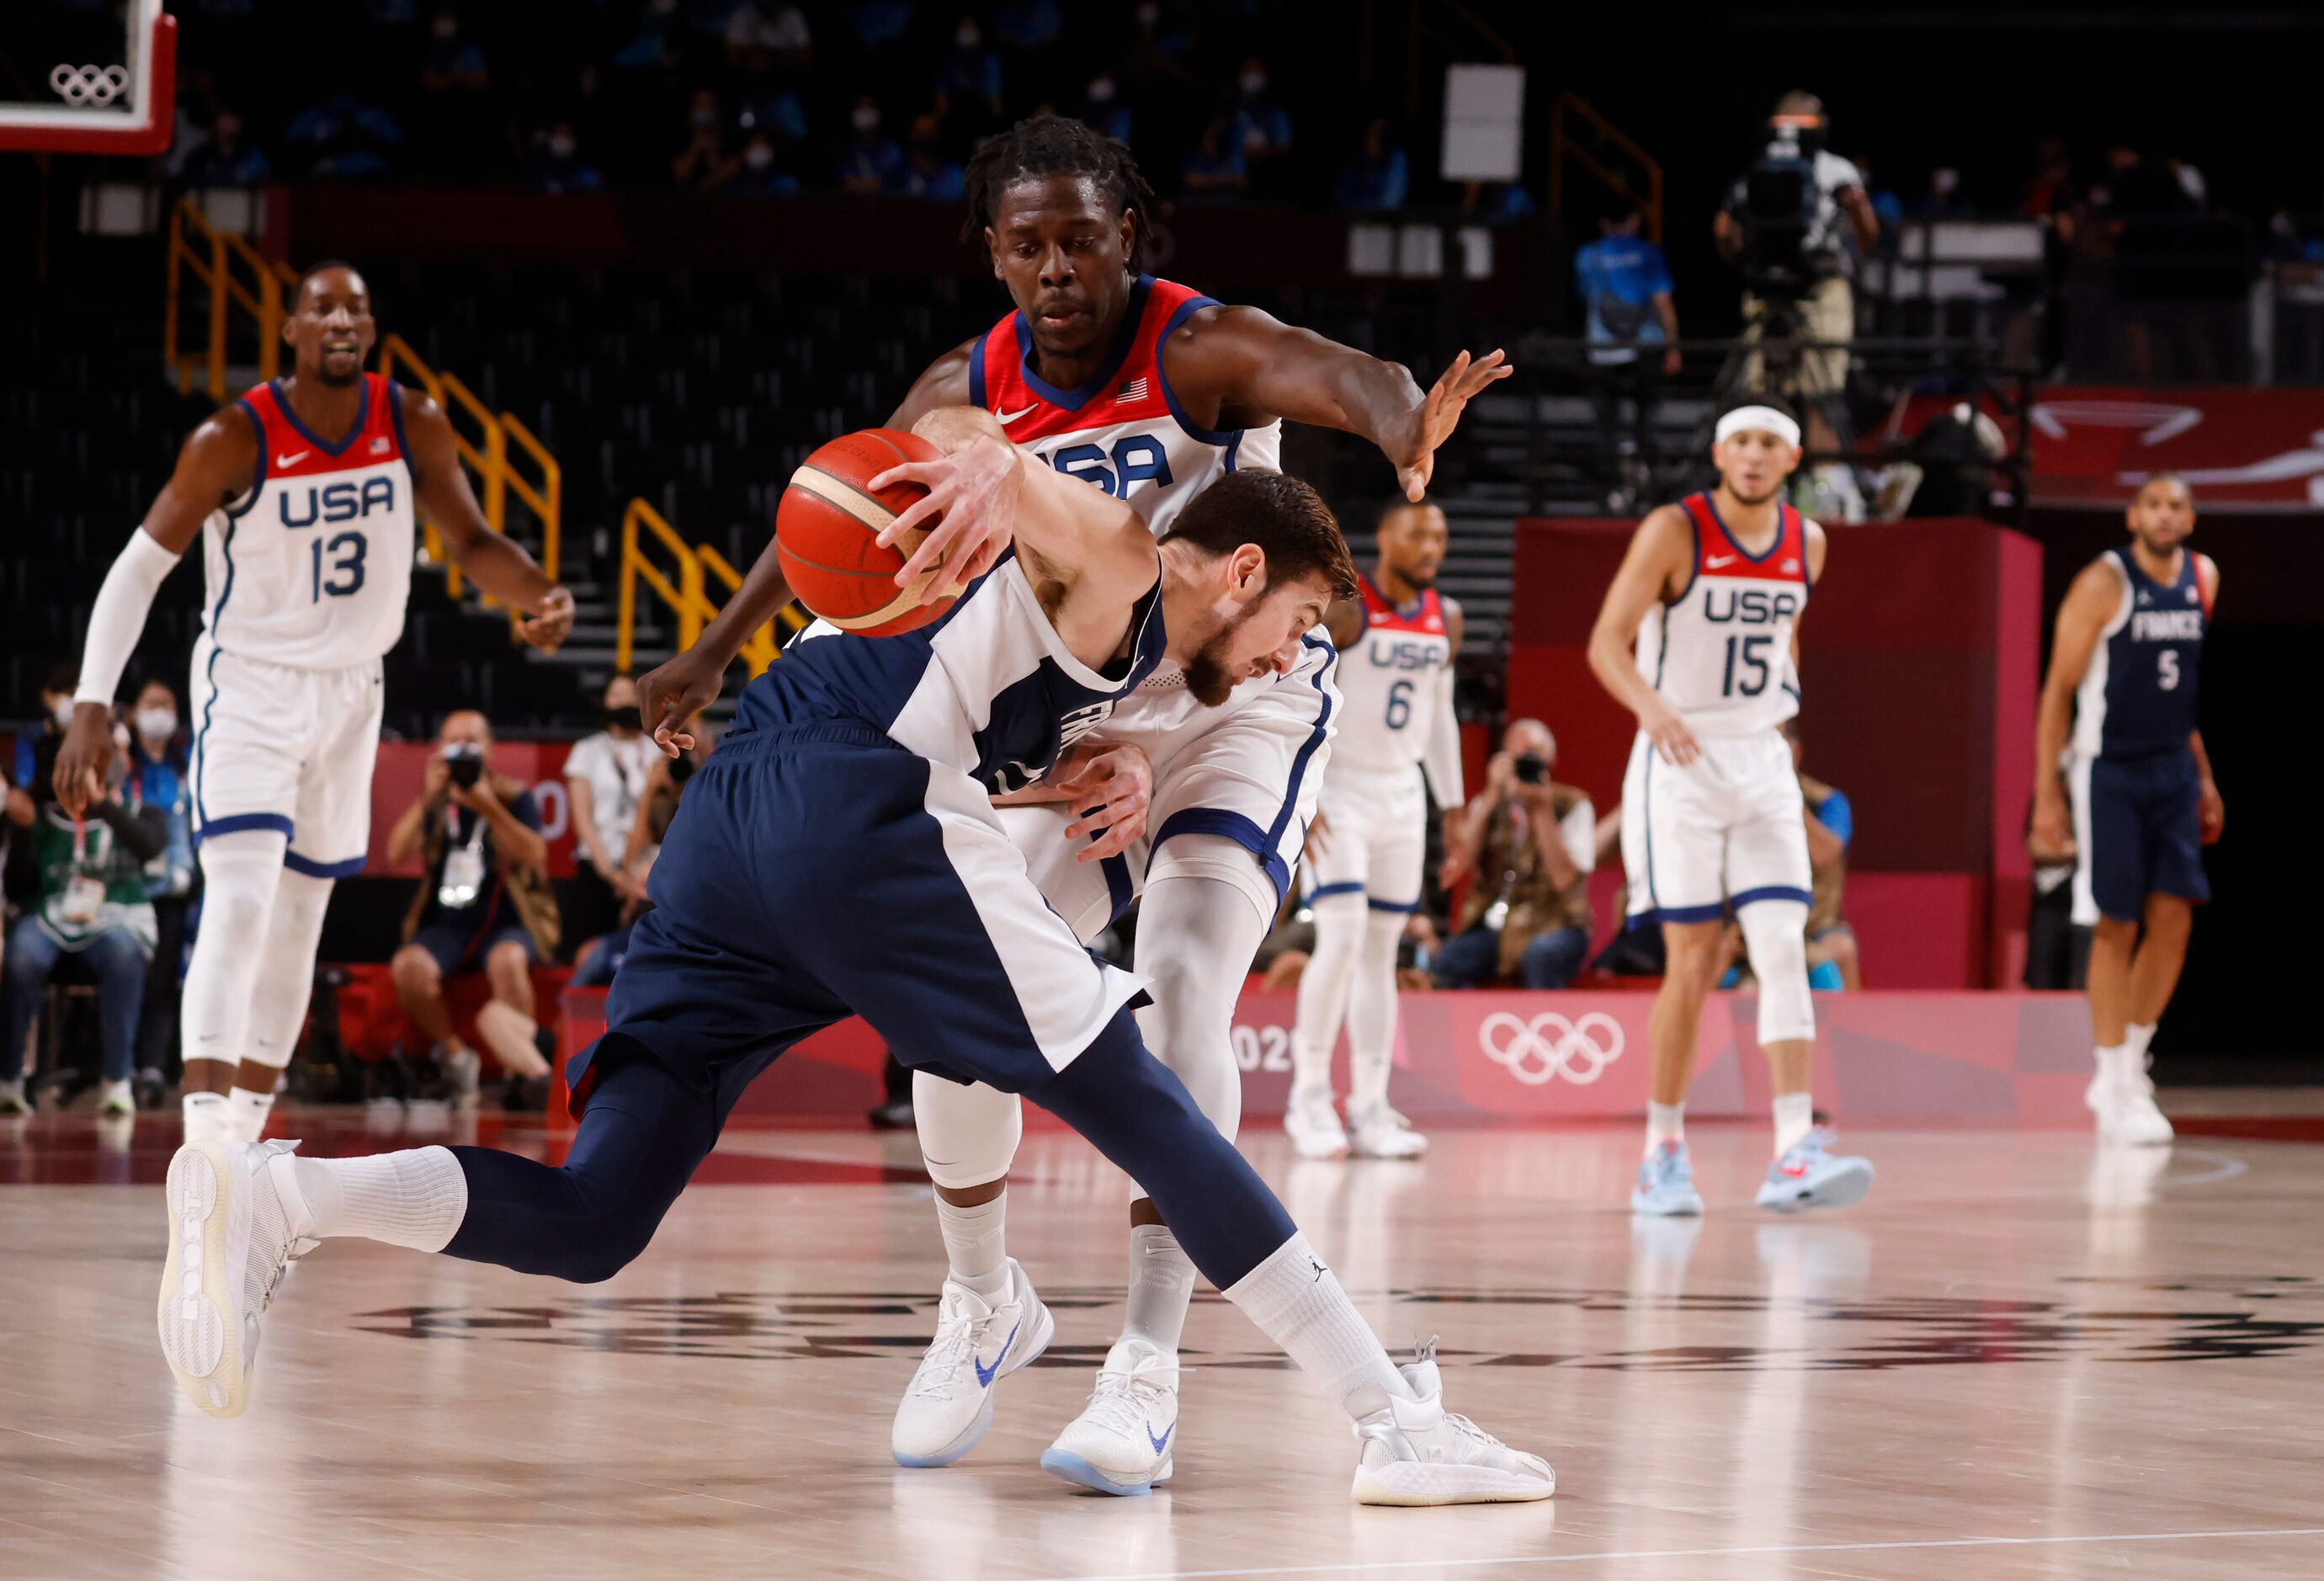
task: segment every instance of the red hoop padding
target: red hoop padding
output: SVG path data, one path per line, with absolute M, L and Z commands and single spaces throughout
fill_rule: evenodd
M 168 149 L 173 132 L 177 20 L 165 14 L 156 17 L 149 45 L 151 68 L 141 106 L 142 120 L 125 121 L 92 113 L 86 126 L 9 122 L 0 114 L 0 149 L 88 153 L 114 156 L 151 156 Z

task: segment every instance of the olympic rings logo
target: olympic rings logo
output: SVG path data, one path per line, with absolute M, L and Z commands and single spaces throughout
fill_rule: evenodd
M 120 64 L 103 67 L 60 64 L 52 69 L 49 80 L 52 90 L 72 106 L 106 106 L 125 91 L 129 79 L 127 70 Z
M 1545 1012 L 1528 1020 L 1510 1012 L 1496 1012 L 1485 1018 L 1478 1030 L 1480 1051 L 1526 1086 L 1543 1086 L 1561 1076 L 1574 1085 L 1591 1085 L 1622 1054 L 1626 1043 L 1620 1024 L 1604 1012 L 1590 1012 L 1572 1021 L 1555 1012 Z

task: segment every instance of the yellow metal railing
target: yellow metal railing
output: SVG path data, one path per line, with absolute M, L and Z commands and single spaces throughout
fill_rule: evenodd
M 1637 204 L 1644 217 L 1646 237 L 1659 245 L 1663 236 L 1664 183 L 1662 166 L 1637 143 L 1579 96 L 1565 91 L 1554 101 L 1550 114 L 1549 211 L 1552 217 L 1562 217 L 1565 164 L 1569 158 L 1611 191 Z M 1637 167 L 1629 176 L 1611 168 L 1575 140 L 1568 128 L 1569 118 L 1584 124 L 1601 140 L 1624 154 Z
M 632 669 L 635 648 L 639 588 L 641 585 L 675 615 L 678 649 L 692 646 L 724 601 L 713 602 L 707 589 L 711 578 L 722 585 L 728 600 L 740 589 L 743 576 L 713 546 L 692 547 L 648 502 L 637 497 L 627 507 L 622 521 L 617 602 L 616 669 L 626 672 Z M 751 633 L 738 651 L 752 678 L 764 671 L 778 655 L 777 626 L 788 633 L 803 627 L 806 618 L 792 607 Z M 649 541 L 667 556 L 673 568 L 666 571 L 649 551 Z
M 256 364 L 261 380 L 272 380 L 279 369 L 284 308 L 281 287 L 297 277 L 283 265 L 269 264 L 244 237 L 216 228 L 189 197 L 172 210 L 167 238 L 164 344 L 165 368 L 182 393 L 191 393 L 198 370 L 210 398 L 222 404 L 227 398 L 227 351 L 230 325 L 237 309 L 252 320 L 257 337 Z M 189 353 L 180 348 L 181 295 L 187 275 L 207 290 L 207 325 L 201 351 Z
M 562 500 L 561 467 L 529 429 L 511 414 L 492 411 L 458 376 L 431 368 L 401 336 L 390 333 L 379 344 L 378 372 L 391 377 L 402 369 L 436 401 L 451 421 L 458 454 L 478 478 L 480 506 L 487 525 L 496 532 L 506 532 L 508 501 L 512 495 L 531 513 L 542 533 L 539 558 L 545 572 L 553 578 L 558 575 Z M 424 525 L 424 549 L 432 562 L 446 563 L 447 592 L 456 598 L 462 587 L 457 567 L 446 562 L 441 541 L 431 522 Z M 515 463 L 519 455 L 530 462 L 534 473 L 529 477 Z

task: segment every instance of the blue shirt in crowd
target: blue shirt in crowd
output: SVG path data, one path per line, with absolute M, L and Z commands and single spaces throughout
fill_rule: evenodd
M 1663 328 L 1652 307 L 1654 297 L 1674 290 L 1666 261 L 1660 247 L 1636 236 L 1616 233 L 1583 246 L 1575 254 L 1574 269 L 1575 287 L 1587 306 L 1586 337 L 1591 341 L 1641 341 L 1658 344 L 1665 339 Z M 1608 347 L 1591 351 L 1591 361 L 1603 365 L 1634 361 L 1637 353 L 1631 347 Z

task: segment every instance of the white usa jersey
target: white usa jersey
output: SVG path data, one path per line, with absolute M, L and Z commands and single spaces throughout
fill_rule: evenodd
M 1204 430 L 1188 415 L 1162 372 L 1160 347 L 1194 312 L 1220 304 L 1188 287 L 1141 275 L 1133 283 L 1117 342 L 1100 371 L 1078 389 L 1066 390 L 1049 384 L 1037 374 L 1030 328 L 1021 311 L 1002 319 L 972 347 L 969 376 L 972 403 L 992 412 L 1012 442 L 1031 450 L 1058 470 L 1082 478 L 1131 504 L 1158 536 L 1191 498 L 1219 477 L 1240 467 L 1278 468 L 1280 457 L 1280 422 L 1246 430 Z
M 398 388 L 381 374 L 364 374 L 359 413 L 349 433 L 330 442 L 304 427 L 273 383 L 253 388 L 236 402 L 256 430 L 260 448 L 255 483 L 241 499 L 209 516 L 205 527 L 205 627 L 212 647 L 226 654 L 300 669 L 335 670 L 375 661 L 395 645 L 403 632 L 415 548 L 415 503 Z
M 1407 609 L 1399 610 L 1381 594 L 1369 575 L 1360 575 L 1359 590 L 1366 624 L 1361 633 L 1341 658 L 1336 677 L 1343 705 L 1339 729 L 1332 745 L 1334 774 L 1406 775 L 1425 761 L 1434 735 L 1452 650 L 1439 592 L 1430 587 Z
M 1698 735 L 1740 736 L 1774 729 L 1798 712 L 1798 684 L 1791 656 L 1794 628 L 1806 604 L 1811 586 L 1804 518 L 1788 505 L 1778 505 L 1779 531 L 1771 547 L 1757 556 L 1744 550 L 1720 520 L 1709 495 L 1698 494 L 1681 501 L 1694 530 L 1694 561 L 1688 585 L 1675 596 L 1649 608 L 1637 633 L 1637 660 L 1640 672 Z

